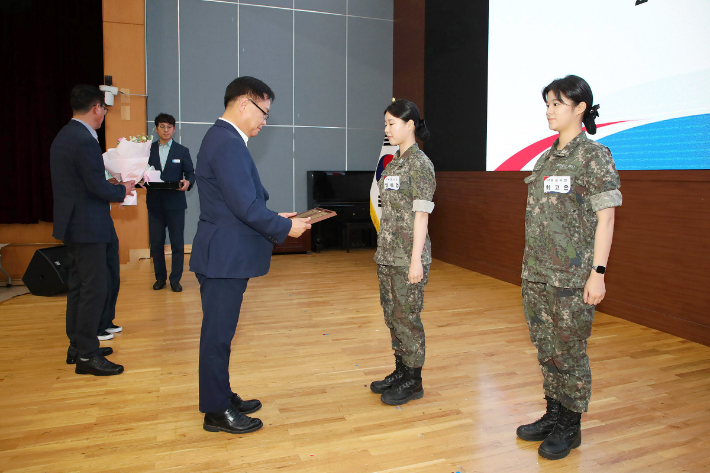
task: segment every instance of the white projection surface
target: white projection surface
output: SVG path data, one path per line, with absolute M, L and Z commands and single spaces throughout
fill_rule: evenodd
M 593 91 L 595 104 L 600 104 L 597 134 L 590 137 L 609 147 L 619 170 L 670 169 L 710 169 L 710 0 L 650 0 L 636 7 L 635 0 L 491 0 L 489 10 L 489 48 L 487 146 L 487 170 L 530 170 L 542 152 L 550 147 L 556 136 L 547 126 L 541 90 L 554 79 L 574 74 L 586 79 Z

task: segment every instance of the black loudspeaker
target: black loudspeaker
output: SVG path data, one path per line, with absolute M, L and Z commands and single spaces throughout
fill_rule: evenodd
M 58 246 L 42 249 L 38 249 L 31 260 L 25 273 L 22 278 L 24 283 L 31 294 L 41 296 L 52 296 L 68 292 L 68 278 L 69 256 L 66 246 Z

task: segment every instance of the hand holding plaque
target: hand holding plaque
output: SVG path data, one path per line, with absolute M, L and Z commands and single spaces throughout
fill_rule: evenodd
M 315 208 L 288 218 L 309 218 L 311 219 L 307 222 L 311 224 L 333 217 L 338 214 L 334 211 L 322 208 Z

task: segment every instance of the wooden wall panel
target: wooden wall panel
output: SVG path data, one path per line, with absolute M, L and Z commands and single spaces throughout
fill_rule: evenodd
M 0 261 L 4 269 L 9 273 L 11 278 L 19 282 L 36 250 L 60 244 L 62 243 L 52 237 L 53 224 L 49 222 L 40 222 L 37 224 L 6 224 L 0 225 L 0 243 L 4 244 L 9 243 L 13 245 L 7 246 L 0 250 Z M 0 272 L 0 281 L 5 284 L 5 275 Z
M 104 16 L 103 30 L 104 34 L 104 74 L 113 76 L 113 85 L 132 94 L 146 94 L 145 72 L 145 51 L 144 0 L 103 0 Z M 113 203 L 111 213 L 120 242 L 120 260 L 122 264 L 129 262 L 131 249 L 149 249 L 148 219 L 144 190 L 139 190 L 138 206 L 120 206 Z M 124 96 L 119 95 L 105 120 L 106 142 L 108 147 L 115 147 L 119 138 L 147 133 L 146 97 Z
M 393 53 L 393 95 L 397 98 L 406 98 L 416 103 L 424 117 L 424 67 L 425 29 L 425 0 L 394 0 Z
M 516 284 L 520 284 L 520 265 L 524 240 L 524 223 L 526 187 L 523 181 L 526 173 L 444 172 L 436 172 L 437 186 L 435 197 L 435 209 L 430 218 L 429 230 L 435 258 Z
M 138 24 L 143 25 L 145 16 L 144 0 L 103 0 L 102 4 L 103 10 L 103 22 Z
M 624 205 L 617 209 L 614 239 L 606 277 L 607 297 L 599 307 L 600 311 L 705 344 L 710 345 L 710 250 L 710 171 L 621 171 L 621 177 Z M 437 176 L 436 207 L 430 221 L 433 257 L 519 285 L 524 242 L 524 213 L 527 188 L 522 180 L 528 172 L 438 172 Z

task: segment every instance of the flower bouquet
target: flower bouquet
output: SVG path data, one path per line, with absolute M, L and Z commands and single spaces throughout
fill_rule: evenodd
M 148 163 L 152 141 L 152 136 L 138 135 L 140 136 L 131 136 L 127 139 L 123 138 L 119 138 L 117 147 L 109 149 L 103 155 L 105 169 L 115 178 L 120 182 L 132 180 L 138 183 L 142 179 Z M 122 205 L 137 205 L 137 192 L 134 190 L 132 194 L 126 197 Z

